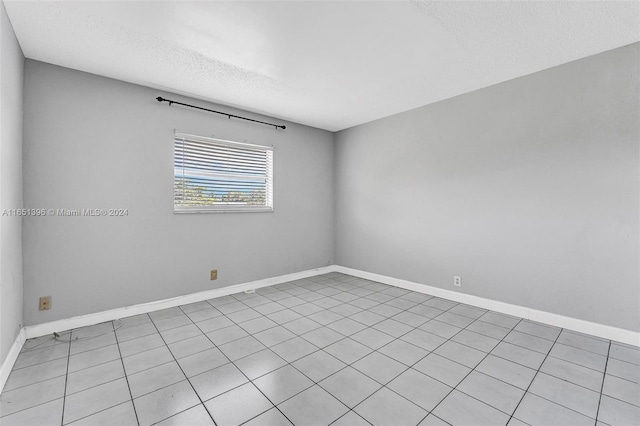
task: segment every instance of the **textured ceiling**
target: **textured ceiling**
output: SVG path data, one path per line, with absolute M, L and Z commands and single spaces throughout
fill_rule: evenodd
M 640 41 L 640 1 L 342 1 L 254 1 L 3 1 L 25 57 L 199 98 L 333 131 L 357 125 L 628 44 Z

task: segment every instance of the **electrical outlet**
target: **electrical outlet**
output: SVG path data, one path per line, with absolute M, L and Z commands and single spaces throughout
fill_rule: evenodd
M 217 269 L 212 269 L 210 273 L 210 280 L 217 280 L 217 276 L 218 272 Z
M 461 287 L 461 277 L 459 276 L 454 276 L 454 286 L 459 287 Z
M 47 310 L 51 309 L 51 296 L 46 296 L 44 297 L 40 297 L 39 300 L 39 310 Z

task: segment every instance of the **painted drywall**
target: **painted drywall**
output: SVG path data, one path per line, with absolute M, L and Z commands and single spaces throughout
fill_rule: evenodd
M 339 265 L 453 290 L 453 275 L 462 275 L 461 292 L 634 331 L 640 331 L 639 221 L 640 167 L 640 129 L 639 84 L 640 44 L 634 44 L 340 132 L 336 136 L 336 257 Z
M 0 210 L 9 209 L 18 209 L 23 206 L 22 171 L 23 105 L 23 83 L 24 57 L 2 3 L 0 2 L 0 172 Z M 2 214 L 0 220 L 0 364 L 5 360 L 22 326 L 23 312 L 22 308 L 23 300 L 22 217 Z
M 284 130 L 155 101 L 160 96 L 281 124 L 279 119 L 258 116 L 172 94 L 27 59 L 25 67 L 25 109 L 24 176 L 25 206 L 47 209 L 129 209 L 125 217 L 29 217 L 24 222 L 24 312 L 25 324 L 29 325 L 192 293 L 334 264 L 333 133 L 291 123 Z M 173 138 L 174 128 L 180 132 L 237 141 L 274 146 L 274 213 L 173 214 Z M 52 310 L 37 311 L 38 296 L 52 295 Z M 218 281 L 209 281 L 209 269 L 218 268 Z

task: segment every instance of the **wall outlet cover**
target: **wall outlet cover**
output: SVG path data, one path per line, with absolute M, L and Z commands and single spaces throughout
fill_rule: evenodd
M 51 309 L 51 296 L 45 296 L 39 298 L 39 310 L 47 310 Z

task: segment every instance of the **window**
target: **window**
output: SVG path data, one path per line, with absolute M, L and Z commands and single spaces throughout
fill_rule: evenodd
M 174 140 L 174 212 L 179 213 L 202 212 L 266 212 L 273 211 L 273 148 L 269 147 L 176 133 Z

